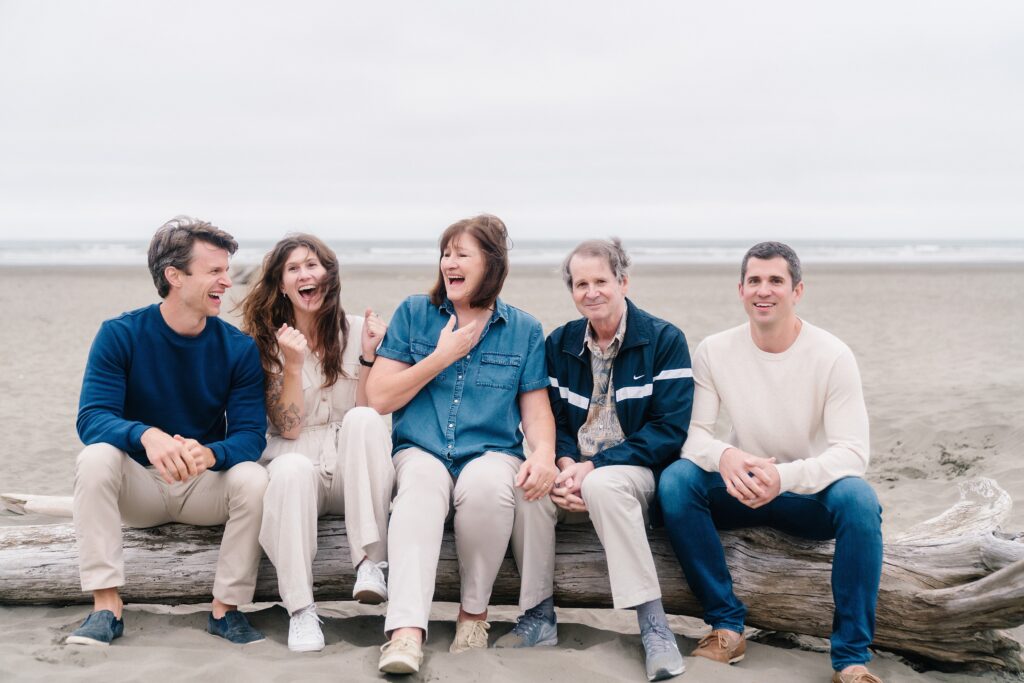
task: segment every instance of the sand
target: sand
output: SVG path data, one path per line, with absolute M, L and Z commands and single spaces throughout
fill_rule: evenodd
M 809 265 L 806 269 L 806 294 L 798 309 L 803 318 L 838 335 L 852 347 L 860 365 L 871 422 L 872 461 L 867 478 L 876 486 L 884 507 L 884 531 L 888 536 L 942 511 L 958 498 L 957 483 L 973 476 L 994 477 L 1018 504 L 1005 528 L 1024 530 L 1024 471 L 1019 444 L 1024 440 L 1024 319 L 1015 310 L 1016 296 L 1024 287 L 1024 265 L 926 266 Z M 252 620 L 268 634 L 268 643 L 235 649 L 206 634 L 203 607 L 128 606 L 127 636 L 109 649 L 68 648 L 60 641 L 87 613 L 88 607 L 0 608 L 0 680 L 181 680 L 209 676 L 224 680 L 376 680 L 377 648 L 382 640 L 382 611 L 340 602 L 324 605 L 327 648 L 319 654 L 295 655 L 286 650 L 287 618 L 280 606 L 256 606 Z M 157 300 L 147 272 L 142 268 L 0 268 L 0 343 L 9 356 L 0 370 L 0 428 L 9 447 L 0 457 L 0 491 L 70 495 L 74 457 L 80 448 L 74 427 L 81 377 L 91 340 L 101 320 Z M 560 646 L 533 651 L 447 654 L 454 606 L 438 604 L 421 680 L 644 680 L 634 615 L 610 610 L 561 610 Z M 681 266 L 635 268 L 629 294 L 637 304 L 683 328 L 692 350 L 703 337 L 745 320 L 736 295 L 736 268 Z M 827 681 L 831 671 L 824 641 L 811 641 L 818 651 L 783 646 L 784 639 L 768 637 L 752 644 L 743 663 L 730 669 L 688 657 L 685 681 Z M 368 305 L 388 317 L 406 294 L 425 290 L 433 280 L 431 268 L 359 267 L 343 273 L 343 299 L 350 312 L 361 314 Z M 514 268 L 502 298 L 536 315 L 548 331 L 577 314 L 554 267 Z M 896 656 L 878 653 L 872 668 L 887 681 L 1020 680 L 1003 674 L 917 672 Z M 678 618 L 672 623 L 686 652 L 704 628 L 700 620 Z M 516 614 L 510 607 L 493 611 L 494 633 L 505 631 Z M 51 520 L 0 513 L 0 525 L 42 523 Z

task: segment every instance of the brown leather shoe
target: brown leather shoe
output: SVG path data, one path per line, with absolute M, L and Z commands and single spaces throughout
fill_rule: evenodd
M 883 683 L 882 679 L 864 669 L 863 671 L 852 672 L 848 673 L 838 672 L 834 672 L 832 679 L 832 683 Z
M 724 629 L 716 629 L 700 640 L 696 649 L 690 655 L 703 657 L 725 664 L 733 664 L 743 659 L 746 647 L 744 635 Z

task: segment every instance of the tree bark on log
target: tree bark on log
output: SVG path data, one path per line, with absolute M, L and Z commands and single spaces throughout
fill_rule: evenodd
M 1009 496 L 992 480 L 978 479 L 961 484 L 961 500 L 943 514 L 885 541 L 874 646 L 942 665 L 982 666 L 1024 671 L 1020 644 L 998 630 L 1024 624 L 1024 534 L 1009 535 L 997 530 L 1012 506 Z M 825 637 L 830 634 L 833 606 L 830 583 L 833 542 L 803 541 L 766 528 L 721 533 L 737 596 L 749 607 L 748 626 Z M 209 601 L 222 527 L 202 528 L 174 524 L 148 529 L 124 529 L 126 582 L 121 595 L 129 602 L 183 603 Z M 91 598 L 80 591 L 74 531 L 71 523 L 0 528 L 0 604 L 20 605 L 87 603 Z M 612 605 L 604 552 L 591 526 L 583 525 L 559 528 L 555 575 L 555 602 L 561 606 L 606 608 Z M 313 570 L 317 600 L 350 600 L 354 577 L 343 519 L 322 518 L 319 529 L 319 549 Z M 656 529 L 649 534 L 667 612 L 701 617 L 701 607 L 689 590 L 664 532 Z M 443 539 L 434 600 L 459 601 L 459 574 L 451 531 Z M 492 604 L 517 604 L 519 577 L 510 555 L 502 565 L 491 599 Z M 274 601 L 278 599 L 274 567 L 263 558 L 255 599 Z M 17 509 L 17 498 L 4 497 L 10 509 Z

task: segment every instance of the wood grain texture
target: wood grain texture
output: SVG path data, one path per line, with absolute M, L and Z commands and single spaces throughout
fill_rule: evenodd
M 961 500 L 946 512 L 886 541 L 874 646 L 938 663 L 1024 671 L 1020 644 L 999 631 L 1024 624 L 1024 534 L 1003 534 L 998 527 L 1010 512 L 1011 499 L 993 480 L 977 479 L 961 484 Z M 738 597 L 749 606 L 748 625 L 760 628 L 825 637 L 831 632 L 832 606 L 830 578 L 833 543 L 801 540 L 769 529 L 753 529 L 721 534 Z M 150 529 L 124 529 L 124 542 L 127 582 L 121 593 L 126 601 L 172 603 L 208 601 L 222 528 L 171 524 Z M 80 591 L 73 525 L 63 524 L 0 528 L 0 604 L 19 605 L 86 603 L 91 599 Z M 559 528 L 555 576 L 555 603 L 569 607 L 612 607 L 604 551 L 589 524 Z M 350 600 L 354 578 L 343 520 L 331 517 L 320 519 L 319 550 L 314 564 L 315 594 L 319 600 Z M 689 590 L 663 531 L 653 530 L 650 537 L 667 612 L 700 617 L 701 608 Z M 434 600 L 459 601 L 459 580 L 454 541 L 450 530 L 444 535 Z M 519 579 L 510 555 L 503 564 L 492 594 L 492 604 L 517 604 Z M 255 599 L 277 600 L 276 578 L 272 565 L 263 558 Z

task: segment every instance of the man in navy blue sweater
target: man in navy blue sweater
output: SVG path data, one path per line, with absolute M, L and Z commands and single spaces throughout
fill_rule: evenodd
M 644 312 L 627 299 L 629 260 L 618 239 L 584 241 L 569 254 L 563 265 L 563 278 L 582 317 L 555 330 L 547 339 L 546 354 L 550 380 L 549 397 L 556 422 L 558 475 L 550 496 L 534 502 L 518 502 L 512 540 L 522 579 L 520 605 L 525 611 L 512 631 L 496 641 L 496 647 L 527 647 L 557 643 L 553 596 L 556 522 L 592 522 L 605 549 L 614 607 L 636 609 L 645 653 L 648 680 L 660 680 L 683 673 L 684 663 L 662 607 L 660 586 L 645 532 L 660 472 L 679 456 L 689 422 L 694 387 L 686 339 L 678 327 Z
M 149 268 L 163 302 L 126 313 L 103 323 L 91 347 L 83 382 L 76 428 L 85 446 L 76 463 L 73 511 L 79 550 L 82 589 L 93 593 L 94 610 L 66 641 L 70 644 L 106 645 L 123 634 L 122 603 L 117 588 L 125 583 L 120 526 L 149 527 L 175 522 L 207 526 L 225 524 L 214 584 L 208 631 L 238 644 L 263 640 L 263 635 L 251 627 L 236 606 L 252 601 L 260 555 L 258 539 L 267 475 L 257 462 L 266 443 L 263 374 L 256 346 L 250 338 L 218 318 L 222 297 L 232 283 L 228 275 L 229 259 L 238 247 L 231 235 L 206 222 L 180 215 L 157 230 L 148 249 Z

